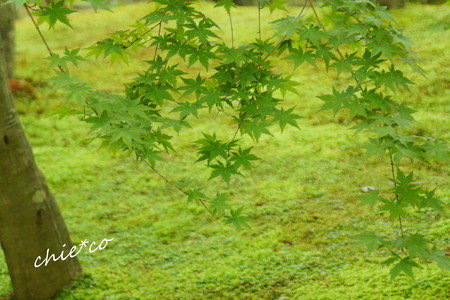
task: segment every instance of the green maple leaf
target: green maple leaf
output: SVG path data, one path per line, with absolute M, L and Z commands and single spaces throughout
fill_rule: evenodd
M 427 258 L 430 252 L 425 248 L 427 241 L 422 235 L 418 234 L 414 234 L 403 238 L 399 241 L 399 247 L 408 249 L 409 257 L 412 258 L 418 257 L 425 261 L 426 261 Z
M 66 61 L 59 55 L 55 53 L 53 53 L 48 57 L 44 58 L 44 59 L 49 61 L 49 67 L 51 68 L 58 67 L 58 65 L 65 69 L 67 69 Z
M 9 0 L 2 4 L 0 4 L 0 6 L 4 5 L 5 4 L 13 3 L 14 3 L 17 9 L 18 9 L 24 5 L 24 4 L 29 3 L 38 3 L 41 1 L 39 0 Z
M 113 63 L 120 59 L 127 63 L 127 52 L 123 49 L 124 45 L 116 42 L 110 38 L 102 40 L 91 46 L 86 49 L 90 51 L 87 54 L 88 57 L 93 55 L 97 58 L 104 53 L 104 57 L 111 56 L 111 62 Z
M 305 28 L 305 25 L 304 25 L 299 21 L 303 18 L 300 16 L 296 17 L 290 16 L 283 18 L 270 22 L 275 25 L 273 25 L 273 26 L 276 31 L 274 35 L 274 37 L 285 37 L 285 39 L 289 39 L 295 35 L 297 33 Z
M 161 127 L 161 129 L 168 128 L 172 128 L 178 133 L 181 131 L 182 127 L 192 128 L 192 127 L 188 122 L 183 120 L 184 119 L 175 119 L 165 118 L 161 118 L 156 121 L 163 123 L 163 124 Z
M 450 271 L 450 257 L 446 256 L 446 252 L 444 251 L 440 251 L 434 247 L 430 252 L 429 257 L 429 258 L 435 260 L 439 267 L 444 270 L 449 271 Z
M 206 79 L 202 78 L 201 78 L 200 74 L 198 74 L 195 80 L 191 79 L 181 78 L 185 84 L 185 86 L 182 86 L 178 89 L 186 91 L 180 96 L 182 97 L 186 96 L 194 92 L 197 98 L 198 99 L 200 95 L 203 91 L 205 89 L 204 84 Z
M 352 237 L 357 240 L 354 244 L 356 246 L 366 246 L 368 251 L 373 251 L 378 248 L 378 247 L 384 243 L 384 241 L 383 237 L 378 236 L 374 233 L 372 232 L 369 232 L 361 234 Z
M 224 94 L 216 89 L 208 89 L 204 91 L 204 96 L 199 100 L 203 103 L 207 102 L 205 103 L 208 105 L 209 111 L 210 113 L 214 106 L 216 106 L 222 109 L 223 107 L 222 100 L 221 98 Z
M 369 144 L 363 145 L 362 148 L 366 150 L 365 156 L 367 157 L 373 155 L 377 155 L 384 156 L 386 149 L 386 148 L 379 140 L 375 139 L 370 139 L 370 140 Z
M 435 193 L 435 190 L 431 190 L 433 191 L 424 191 L 424 197 L 421 197 L 421 200 L 420 207 L 430 207 L 441 213 L 445 213 L 445 211 L 443 207 L 442 206 L 444 203 L 438 199 L 434 197 Z
M 68 101 L 72 100 L 76 101 L 81 107 L 86 101 L 87 97 L 91 94 L 92 90 L 91 87 L 84 83 L 82 84 L 71 84 L 63 89 L 68 93 L 67 98 Z
M 433 158 L 437 159 L 441 161 L 445 162 L 449 161 L 450 155 L 450 149 L 449 144 L 448 142 L 437 139 L 432 142 L 433 143 L 428 143 L 422 147 L 426 150 L 425 158 L 428 159 L 426 160 Z
M 268 5 L 270 12 L 271 13 L 273 13 L 276 9 L 281 10 L 288 11 L 286 7 L 287 0 L 273 0 L 268 2 L 267 6 Z
M 316 57 L 314 53 L 312 51 L 308 51 L 304 52 L 302 48 L 298 47 L 299 48 L 294 48 L 290 49 L 290 55 L 289 55 L 285 58 L 294 62 L 294 69 L 298 68 L 299 66 L 305 62 L 307 62 L 312 65 L 315 66 L 315 61 Z
M 250 225 L 249 227 L 248 222 L 250 219 L 249 217 L 245 216 L 242 215 L 243 207 L 240 208 L 236 210 L 232 210 L 230 211 L 230 215 L 226 216 L 225 215 L 226 220 L 225 223 L 228 224 L 232 224 L 238 228 L 239 229 L 243 227 L 247 227 L 250 228 Z
M 407 214 L 406 212 L 400 204 L 395 201 L 389 200 L 383 200 L 384 204 L 380 209 L 381 211 L 385 211 L 389 212 L 391 218 L 394 219 L 399 216 L 404 216 Z
M 237 170 L 241 165 L 245 168 L 250 169 L 251 165 L 250 161 L 255 160 L 259 160 L 259 158 L 254 155 L 250 153 L 252 147 L 249 148 L 244 150 L 243 151 L 240 147 L 238 151 L 239 152 L 233 152 L 233 156 L 231 157 L 230 161 L 234 161 L 234 165 Z
M 361 201 L 361 205 L 367 205 L 371 207 L 374 207 L 377 203 L 378 202 L 382 202 L 386 201 L 386 199 L 379 195 L 379 191 L 377 190 L 368 190 L 368 191 L 366 194 L 360 195 L 358 198 L 363 201 Z
M 77 67 L 78 65 L 78 61 L 83 61 L 87 60 L 85 59 L 79 55 L 78 55 L 80 50 L 79 48 L 77 49 L 69 50 L 66 46 L 64 53 L 65 56 L 64 57 L 65 60 L 72 63 L 73 65 Z
M 377 54 L 372 56 L 372 54 L 370 50 L 366 48 L 364 53 L 363 56 L 364 62 L 367 67 L 374 67 L 374 68 L 378 67 L 381 63 L 385 61 L 386 60 L 380 59 L 381 55 L 381 52 Z
M 52 29 L 58 21 L 70 27 L 72 27 L 66 15 L 76 12 L 68 8 L 64 7 L 64 1 L 59 1 L 57 2 L 50 2 L 50 4 L 42 8 L 42 12 L 38 12 L 38 25 L 42 24 L 43 22 L 47 22 Z
M 209 65 L 209 60 L 212 59 L 216 58 L 216 55 L 212 52 L 210 46 L 209 48 L 204 46 L 203 47 L 195 48 L 194 47 L 188 48 L 187 54 L 190 54 L 188 61 L 188 66 L 190 66 L 194 64 L 194 63 L 198 61 L 207 69 Z
M 111 8 L 108 6 L 109 0 L 82 0 L 90 3 L 94 11 L 95 11 L 96 13 L 99 8 L 102 9 L 112 12 Z
M 396 182 L 396 187 L 394 187 L 395 192 L 399 195 L 399 199 L 404 202 L 408 204 L 418 206 L 418 202 L 421 198 L 419 194 L 423 191 L 418 187 L 418 185 L 413 183 L 413 172 L 407 175 L 406 175 L 397 167 L 397 174 L 395 182 Z
M 420 267 L 417 263 L 413 261 L 408 257 L 401 259 L 398 263 L 394 265 L 390 271 L 391 279 L 392 280 L 396 278 L 402 272 L 406 274 L 411 277 L 413 277 L 413 267 L 417 267 L 420 268 Z
M 146 134 L 144 130 L 140 128 L 128 127 L 123 127 L 121 128 L 116 128 L 110 131 L 112 135 L 110 143 L 114 143 L 116 141 L 121 140 L 124 144 L 130 148 L 132 148 L 135 142 L 136 143 L 142 143 L 142 136 Z
M 55 90 L 63 88 L 73 84 L 84 84 L 78 76 L 71 76 L 69 72 L 63 72 L 57 71 L 55 76 L 49 79 L 48 81 L 52 83 L 54 83 L 54 85 L 53 89 Z
M 276 122 L 278 121 L 282 132 L 283 132 L 287 124 L 288 124 L 299 129 L 300 129 L 297 123 L 296 119 L 302 118 L 298 115 L 293 113 L 294 107 L 291 108 L 285 111 L 283 108 L 280 110 L 276 112 L 275 116 L 273 121 Z
M 218 0 L 214 7 L 224 7 L 228 14 L 230 14 L 231 8 L 236 6 L 233 1 L 234 0 Z
M 141 153 L 144 157 L 153 167 L 156 165 L 156 161 L 159 160 L 159 161 L 163 161 L 163 160 L 160 156 L 160 151 L 156 151 L 156 150 L 150 147 L 143 145 L 142 146 L 144 147 L 140 147 L 140 149 Z M 136 146 L 135 146 L 136 148 L 138 147 Z
M 183 119 L 190 115 L 192 115 L 198 118 L 198 110 L 204 107 L 199 103 L 197 102 L 192 103 L 186 102 L 183 103 L 179 103 L 177 107 L 172 110 L 171 112 L 180 112 L 180 118 Z
M 89 117 L 85 119 L 86 124 L 87 123 L 91 123 L 92 125 L 89 131 L 92 132 L 97 131 L 101 131 L 108 132 L 110 128 L 111 124 L 111 120 L 110 119 L 107 115 L 108 114 L 104 113 L 99 116 L 93 117 Z
M 202 19 L 197 25 L 195 22 L 187 24 L 185 24 L 186 29 L 187 28 L 191 28 L 191 30 L 187 30 L 185 33 L 186 37 L 190 39 L 194 39 L 196 38 L 203 44 L 208 44 L 208 39 L 209 37 L 213 37 L 218 38 L 218 36 L 212 31 L 208 28 L 217 27 L 217 25 L 210 20 L 205 18 L 206 19 Z
M 223 157 L 221 158 L 227 159 L 228 153 L 235 145 L 237 141 L 233 141 L 228 143 L 224 143 L 217 139 L 216 134 L 210 135 L 203 133 L 204 138 L 200 139 L 195 142 L 201 146 L 199 152 L 201 155 L 196 162 L 202 161 L 206 159 L 208 164 L 214 159 L 218 156 Z
M 231 209 L 231 206 L 226 202 L 229 201 L 229 200 L 226 193 L 217 193 L 216 197 L 211 201 L 210 210 L 215 214 L 224 214 L 226 209 Z
M 201 199 L 207 199 L 207 196 L 202 192 L 200 188 L 195 188 L 187 191 L 188 195 L 188 203 L 194 202 L 198 202 L 200 198 Z
M 241 129 L 242 133 L 245 133 L 251 136 L 254 140 L 258 142 L 262 134 L 272 135 L 268 129 L 266 128 L 270 125 L 269 124 L 255 121 L 252 121 L 248 122 L 242 122 L 241 125 Z
M 214 170 L 212 171 L 209 179 L 212 179 L 220 176 L 225 182 L 229 183 L 230 179 L 231 179 L 231 175 L 236 174 L 240 174 L 236 169 L 235 165 L 228 163 L 225 164 L 219 161 L 215 164 L 212 164 L 208 166 Z
M 72 108 L 68 106 L 60 106 L 62 107 L 58 107 L 51 110 L 50 116 L 54 115 L 58 115 L 59 119 L 61 119 L 66 116 L 69 115 L 79 115 L 84 113 L 78 110 L 75 110 Z

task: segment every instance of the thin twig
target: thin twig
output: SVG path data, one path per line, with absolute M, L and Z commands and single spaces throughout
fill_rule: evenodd
M 231 13 L 228 13 L 230 23 L 231 33 L 231 38 L 232 48 L 234 48 L 234 31 L 232 19 Z
M 178 186 L 163 175 L 156 169 L 143 157 L 141 153 L 134 149 L 135 154 L 142 159 L 142 160 L 146 165 L 152 169 L 154 173 L 155 173 L 167 183 L 173 187 L 178 190 L 185 195 L 189 195 L 189 193 L 185 191 L 185 190 Z M 200 198 L 199 197 L 199 201 L 205 208 L 209 213 L 213 214 L 207 206 L 206 207 L 205 200 Z
M 390 163 L 391 167 L 392 179 L 394 183 L 394 186 L 396 189 L 397 185 L 397 184 L 395 176 L 394 164 L 392 155 L 390 155 Z M 402 221 L 402 219 L 400 215 L 399 218 L 399 226 L 402 239 L 404 236 Z M 395 198 L 397 205 L 399 202 L 399 197 L 398 193 L 395 193 Z
M 308 0 L 313 11 L 316 19 L 319 24 L 325 32 L 327 31 L 325 27 L 321 21 L 315 9 L 313 4 L 313 0 Z M 357 84 L 361 91 L 363 90 L 362 86 L 359 80 L 355 77 L 355 73 L 351 70 L 350 72 L 352 75 Z M 343 62 L 345 59 L 342 53 L 339 49 L 336 49 L 336 51 L 339 55 Z
M 237 135 L 246 116 L 247 112 L 244 112 L 238 123 L 238 124 L 237 128 L 233 136 L 232 141 L 232 142 L 236 140 L 235 139 Z
M 261 5 L 259 1 L 258 4 L 258 32 L 260 41 L 262 39 L 261 26 Z
M 322 0 L 326 2 L 327 2 L 327 3 L 332 5 L 337 8 L 343 11 L 350 16 L 355 19 L 358 23 L 362 25 L 362 22 L 356 17 L 355 16 L 355 15 L 351 13 L 347 10 L 343 8 L 338 6 L 334 3 L 333 2 L 326 0 Z
M 35 21 L 30 11 L 30 9 L 27 4 L 24 4 L 25 10 L 26 8 L 27 13 L 32 21 L 41 39 L 46 47 L 48 51 L 50 56 L 53 56 L 53 54 L 41 31 L 39 27 Z M 63 67 L 59 64 L 57 65 L 61 72 L 65 73 L 65 71 Z
M 138 37 L 133 40 L 129 45 L 121 47 L 124 49 L 126 49 L 130 47 L 139 40 L 141 39 L 155 28 L 159 26 L 162 23 L 160 22 L 158 23 L 146 31 Z
M 153 61 L 156 61 L 157 53 L 159 48 L 159 44 L 157 42 L 154 54 Z M 160 22 L 159 21 L 158 37 L 158 39 L 161 35 L 162 23 Z
M 268 57 L 274 53 L 276 48 L 281 45 L 281 44 L 285 39 L 287 36 L 287 34 L 285 34 L 281 39 L 280 41 L 274 49 L 268 54 L 266 56 L 263 60 L 265 61 Z M 308 0 L 305 0 L 304 4 L 301 10 L 297 16 L 296 18 L 298 19 L 303 13 L 303 12 L 306 7 L 307 2 L 308 4 Z
M 326 31 L 326 29 L 323 24 L 322 24 L 316 11 L 314 7 L 313 2 L 312 0 L 309 0 L 311 7 L 318 22 L 324 31 Z M 393 161 L 392 155 L 390 155 L 391 170 L 392 174 L 392 178 L 394 183 L 394 187 L 398 186 L 397 185 L 395 178 L 394 162 Z M 401 236 L 402 238 L 404 235 L 402 221 L 402 220 L 401 216 L 398 216 Z M 353 77 L 361 91 L 363 90 L 363 89 L 360 82 L 359 81 L 355 76 L 354 78 L 354 73 L 352 70 L 351 73 Z M 337 52 L 343 61 L 344 59 L 345 61 L 344 57 L 339 49 L 336 49 Z M 397 204 L 399 201 L 399 197 L 398 193 L 395 193 L 395 197 Z M 329 1 L 324 0 L 327 2 Z
M 320 20 L 313 4 L 312 0 L 309 0 L 310 4 L 310 5 L 317 20 L 320 25 L 323 26 Z

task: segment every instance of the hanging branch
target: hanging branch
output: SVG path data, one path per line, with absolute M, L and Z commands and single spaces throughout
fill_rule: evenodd
M 264 59 L 265 60 L 274 53 L 276 48 L 278 48 L 285 39 L 287 36 L 287 34 L 285 34 L 278 43 L 276 47 L 268 54 L 266 56 Z M 305 9 L 308 2 L 308 0 L 305 0 L 304 4 L 301 10 L 297 16 L 297 19 L 301 17 Z
M 262 40 L 261 25 L 261 5 L 259 1 L 258 3 L 258 8 L 257 6 L 258 12 L 258 31 L 259 39 Z
M 121 49 L 126 49 L 130 47 L 135 43 L 140 40 L 146 35 L 149 33 L 155 28 L 161 25 L 161 21 L 155 25 L 154 26 L 150 28 L 138 37 L 133 40 L 129 45 L 121 47 L 123 48 Z
M 321 21 L 317 13 L 313 4 L 313 0 L 307 0 L 306 2 L 310 1 L 309 2 L 314 14 L 316 19 L 318 23 L 322 28 L 325 32 L 327 31 L 325 27 Z M 361 91 L 363 90 L 362 86 L 360 82 L 356 77 L 352 69 L 351 73 L 353 76 L 353 77 Z M 342 60 L 343 61 L 345 61 L 345 59 L 340 49 L 336 49 L 336 51 Z
M 155 173 L 161 178 L 168 184 L 170 185 L 181 192 L 182 193 L 187 196 L 189 196 L 189 193 L 168 179 L 163 175 L 146 160 L 142 155 L 142 154 L 137 151 L 138 150 L 133 149 L 133 150 L 137 156 L 141 158 L 144 163 L 150 168 L 152 169 L 154 173 Z M 210 209 L 206 206 L 205 201 L 204 199 L 198 198 L 199 201 L 209 213 L 213 215 L 213 214 Z
M 392 154 L 389 155 L 391 170 L 392 180 L 394 183 L 394 188 L 398 187 L 397 186 L 397 183 L 395 174 L 394 163 Z M 308 0 L 314 13 L 315 17 L 317 21 L 324 31 L 326 31 L 326 29 L 320 20 L 318 15 L 315 9 L 313 4 L 313 0 Z M 404 230 L 403 225 L 402 218 L 399 214 L 398 218 L 400 235 L 403 239 L 404 235 Z M 356 77 L 353 71 L 353 70 L 349 73 L 351 73 L 353 77 L 361 91 L 363 90 L 362 85 L 358 79 Z M 396 191 L 394 195 L 397 205 L 399 202 L 399 195 Z M 336 49 L 337 52 L 343 61 L 345 59 L 343 55 L 339 49 Z M 344 9 L 341 10 L 352 16 L 360 23 L 360 21 L 359 20 Z M 332 4 L 337 7 L 334 3 L 324 0 L 328 3 Z M 402 252 L 406 252 L 404 248 L 401 248 Z
M 392 154 L 390 156 L 389 154 L 391 169 L 392 179 L 394 183 L 394 188 L 398 187 L 397 186 L 397 183 L 395 174 L 394 165 Z M 404 232 L 403 230 L 402 219 L 400 215 L 398 216 L 399 222 L 399 227 L 402 239 L 404 236 Z M 395 194 L 395 199 L 398 204 L 399 201 L 399 196 L 397 192 Z
M 231 32 L 231 40 L 232 46 L 234 49 L 234 32 L 233 23 L 232 19 L 231 12 L 228 12 L 229 19 Z
M 26 4 L 23 4 L 27 12 L 27 13 L 35 27 L 40 37 L 46 48 L 47 49 L 50 56 L 53 56 L 53 54 L 49 46 L 40 29 L 33 17 L 30 11 L 31 8 Z M 63 67 L 59 64 L 57 65 L 61 72 L 65 73 L 65 71 Z
M 151 168 L 151 170 L 167 183 L 184 194 L 189 196 L 189 193 L 184 190 L 176 185 L 176 184 L 172 182 L 163 175 L 155 168 L 135 149 L 132 150 L 137 156 L 141 158 L 144 163 Z M 24 4 L 24 6 L 38 33 L 40 37 L 46 48 L 52 57 L 53 53 L 42 33 L 39 27 L 32 16 L 30 11 L 28 5 Z M 206 206 L 204 199 L 198 198 L 199 202 L 203 205 L 208 212 L 213 215 L 212 211 Z M 162 34 L 161 33 L 161 21 L 157 25 L 153 26 L 150 30 L 155 28 L 159 25 L 159 30 L 158 35 Z M 63 73 L 68 73 L 62 66 L 58 64 L 59 69 Z M 154 59 L 156 59 L 156 55 L 158 50 L 158 44 L 155 50 L 155 55 Z M 126 47 L 127 48 L 137 41 L 139 39 L 135 39 L 131 44 Z M 148 30 L 145 34 L 141 35 L 141 38 L 149 32 Z
M 157 53 L 159 48 L 159 44 L 157 42 L 154 54 L 153 61 L 156 61 Z M 158 29 L 158 33 L 157 37 L 159 38 L 161 35 L 162 24 L 160 21 L 158 24 L 159 28 Z

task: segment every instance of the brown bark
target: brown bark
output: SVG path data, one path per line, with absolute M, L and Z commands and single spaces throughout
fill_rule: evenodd
M 58 290 L 71 284 L 82 271 L 77 258 L 69 258 L 63 261 L 50 261 L 49 265 L 36 268 L 34 264 L 38 256 L 45 258 L 47 249 L 58 257 L 62 250 L 65 250 L 65 256 L 72 246 L 68 231 L 54 199 L 47 186 L 45 179 L 36 165 L 32 151 L 17 116 L 8 84 L 2 48 L 2 42 L 0 36 L 0 243 L 4 252 L 13 287 L 14 297 L 18 300 L 36 300 L 47 299 L 55 294 Z
M 16 17 L 16 8 L 15 4 L 11 3 L 3 5 L 6 0 L 0 0 L 0 35 L 3 40 L 4 44 L 4 52 L 8 74 L 8 78 L 14 78 L 15 72 L 15 61 L 14 57 L 15 46 L 14 42 L 15 38 L 14 21 Z

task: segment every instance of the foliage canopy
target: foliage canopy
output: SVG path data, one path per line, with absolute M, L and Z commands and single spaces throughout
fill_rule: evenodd
M 338 0 L 306 1 L 298 15 L 289 15 L 272 22 L 274 36 L 262 39 L 260 16 L 258 20 L 259 31 L 253 42 L 234 46 L 232 15 L 235 6 L 231 0 L 218 1 L 216 6 L 224 8 L 230 19 L 231 43 L 221 39 L 219 26 L 209 17 L 194 8 L 190 1 L 156 0 L 153 10 L 135 23 L 130 29 L 120 30 L 84 49 L 66 49 L 61 55 L 51 52 L 48 58 L 51 68 L 57 67 L 56 74 L 51 80 L 57 88 L 67 92 L 68 100 L 78 103 L 78 112 L 70 108 L 61 111 L 61 115 L 72 113 L 82 115 L 82 120 L 91 124 L 92 139 L 102 139 L 104 147 L 127 151 L 146 163 L 170 184 L 185 194 L 190 202 L 197 202 L 205 207 L 211 214 L 223 216 L 226 222 L 239 228 L 247 226 L 249 218 L 243 214 L 243 208 L 233 208 L 227 194 L 218 192 L 210 198 L 198 187 L 184 188 L 174 184 L 155 169 L 157 162 L 162 160 L 161 153 L 176 150 L 171 137 L 193 129 L 189 121 L 203 113 L 228 118 L 236 129 L 233 136 L 225 136 L 219 132 L 204 132 L 203 137 L 195 142 L 198 149 L 197 162 L 203 162 L 210 171 L 210 179 L 220 178 L 229 184 L 231 176 L 242 176 L 259 158 L 252 153 L 253 148 L 244 146 L 243 139 L 248 135 L 256 144 L 263 135 L 271 135 L 272 125 L 277 124 L 283 132 L 287 125 L 298 128 L 299 115 L 295 111 L 295 107 L 283 107 L 283 99 L 287 92 L 296 94 L 299 83 L 292 80 L 292 74 L 277 73 L 276 60 L 281 59 L 291 61 L 295 70 L 305 64 L 317 65 L 322 64 L 327 72 L 335 72 L 349 83 L 345 87 L 333 86 L 330 94 L 318 96 L 324 103 L 321 110 L 330 110 L 335 114 L 345 110 L 355 133 L 364 132 L 371 136 L 365 147 L 368 155 L 378 155 L 386 158 L 393 185 L 389 194 L 373 190 L 361 196 L 362 204 L 387 212 L 390 218 L 399 222 L 394 235 L 382 235 L 370 232 L 356 236 L 356 245 L 366 246 L 369 251 L 384 249 L 390 254 L 385 263 L 393 265 L 390 277 L 394 278 L 403 272 L 411 277 L 419 262 L 436 261 L 441 268 L 449 270 L 449 259 L 423 235 L 404 231 L 404 221 L 414 222 L 415 215 L 427 209 L 445 214 L 441 201 L 435 197 L 435 191 L 416 184 L 412 173 L 404 173 L 402 164 L 409 160 L 433 161 L 449 161 L 449 144 L 439 139 L 414 134 L 414 111 L 396 98 L 396 92 L 413 84 L 396 65 L 399 60 L 406 62 L 419 73 L 424 74 L 410 48 L 410 41 L 394 26 L 395 22 L 390 13 L 370 0 L 356 1 Z M 145 61 L 147 69 L 125 85 L 123 95 L 104 92 L 71 74 L 68 68 L 92 57 L 110 60 L 112 64 L 122 61 L 126 63 L 132 52 L 144 47 L 153 47 L 154 53 L 152 60 Z M 73 2 L 55 1 L 47 5 L 42 1 L 10 0 L 18 5 L 24 5 L 28 11 L 34 10 L 38 25 L 46 23 L 52 28 L 60 23 L 71 27 L 68 15 L 74 12 Z M 267 7 L 270 11 L 287 10 L 283 1 L 258 0 L 258 12 Z M 105 0 L 88 0 L 93 9 L 109 9 Z M 306 18 L 304 13 L 307 3 L 311 7 L 314 18 Z M 316 8 L 318 4 L 328 17 L 321 19 Z M 185 68 L 195 66 L 202 71 L 185 73 Z M 170 111 L 166 109 L 169 103 L 174 107 Z

